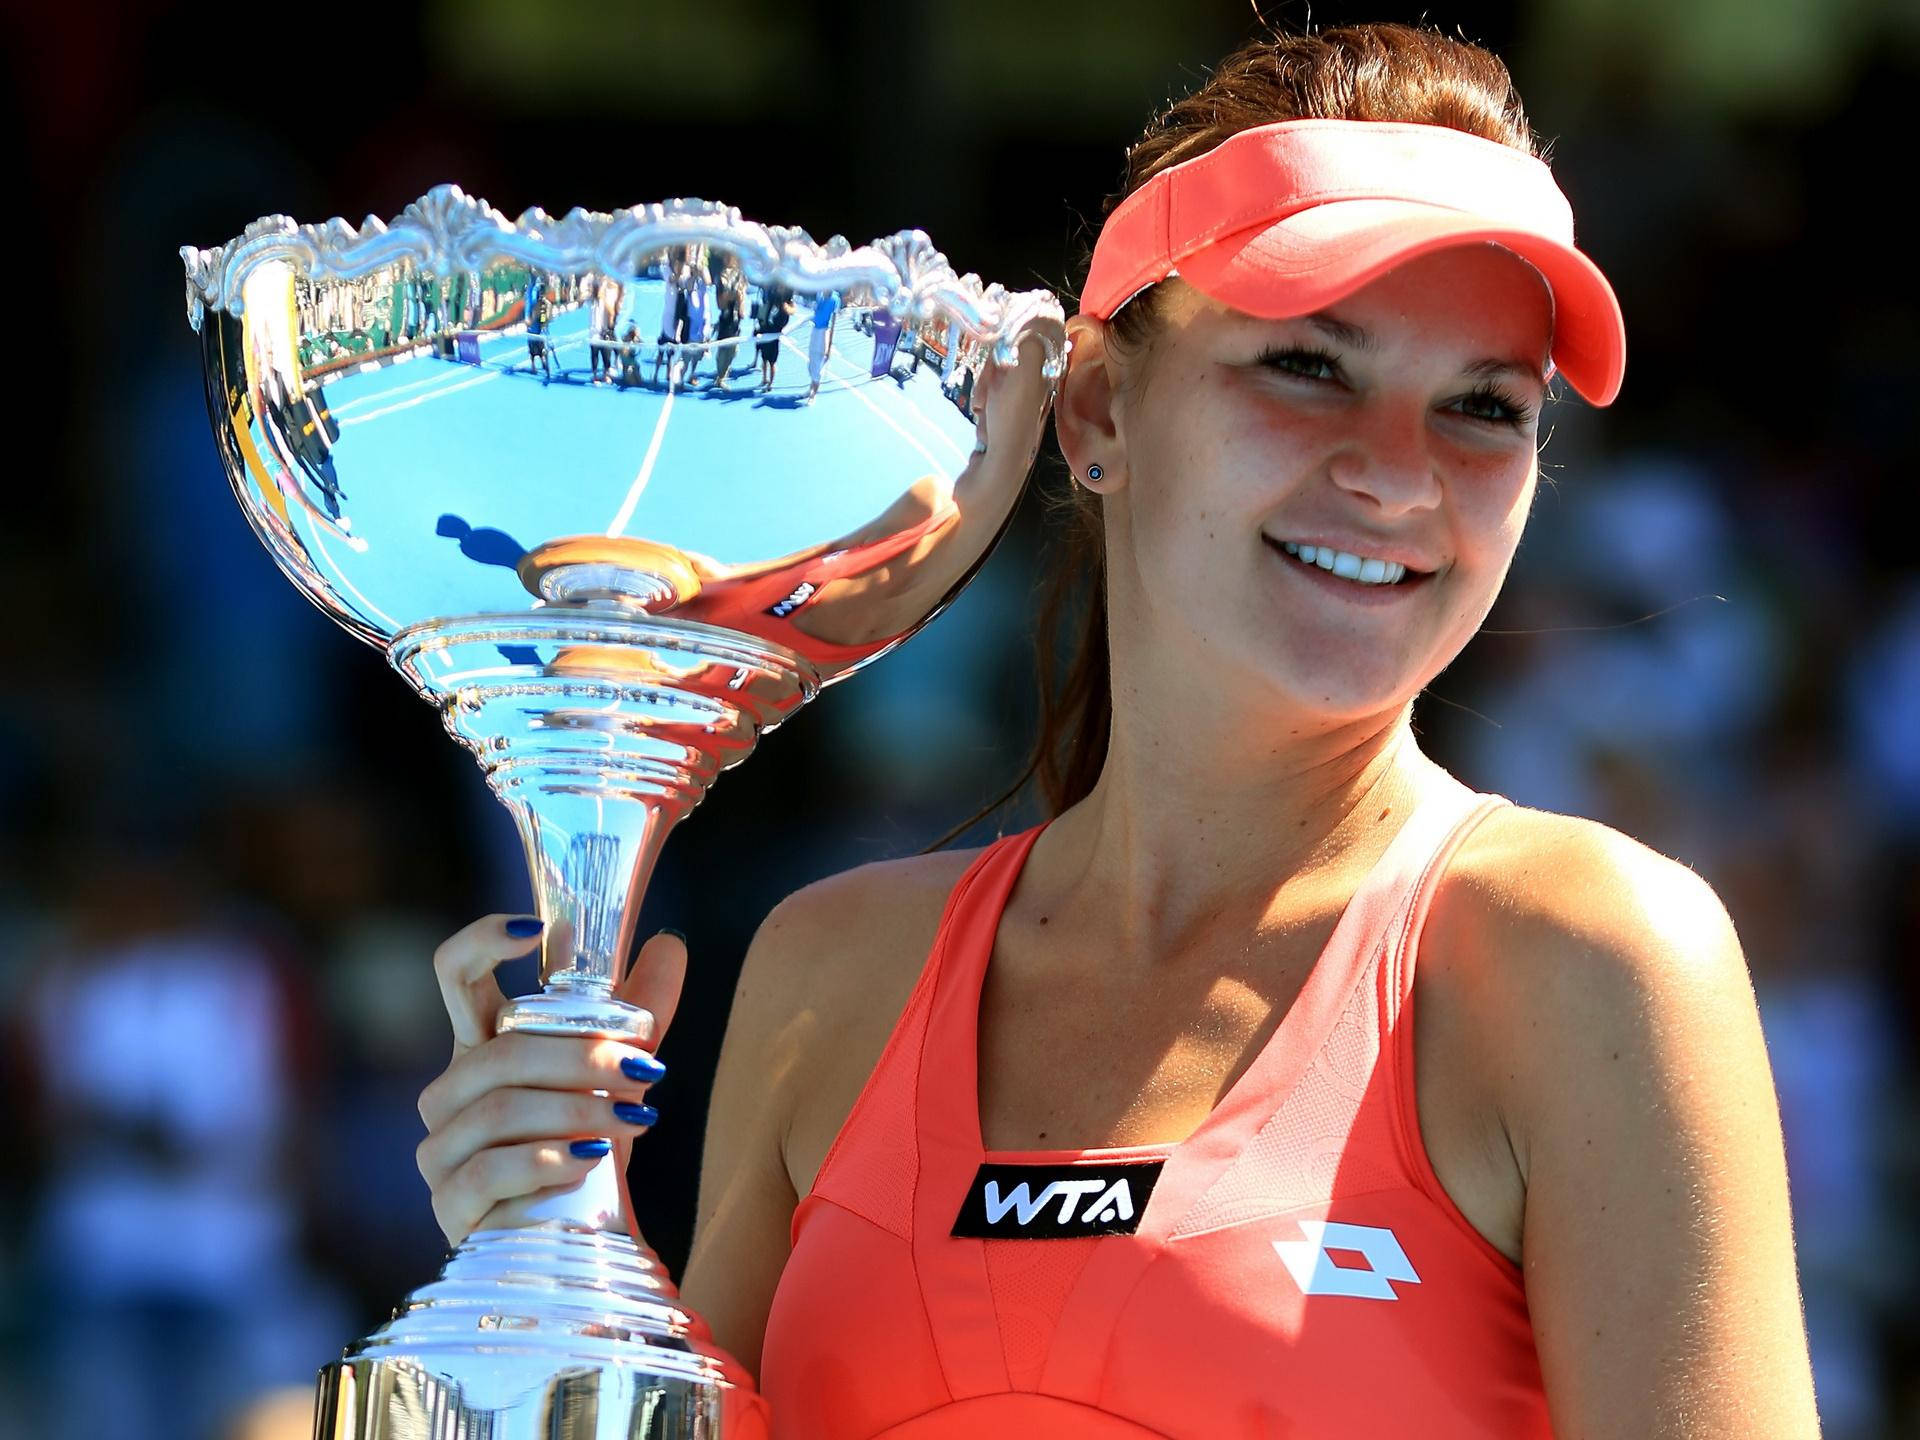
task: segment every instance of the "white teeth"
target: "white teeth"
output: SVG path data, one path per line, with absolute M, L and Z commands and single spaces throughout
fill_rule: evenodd
M 1400 563 L 1359 556 L 1326 548 L 1281 541 L 1281 548 L 1309 564 L 1313 564 L 1345 578 L 1368 584 L 1393 584 L 1401 580 L 1407 573 L 1406 567 Z

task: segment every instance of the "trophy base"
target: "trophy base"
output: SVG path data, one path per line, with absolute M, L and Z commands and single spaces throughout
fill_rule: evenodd
M 743 1368 L 713 1344 L 703 1320 L 680 1305 L 670 1278 L 651 1250 L 629 1238 L 566 1226 L 476 1232 L 453 1253 L 438 1279 L 410 1295 L 387 1325 L 320 1372 L 314 1440 L 765 1440 L 765 1410 Z

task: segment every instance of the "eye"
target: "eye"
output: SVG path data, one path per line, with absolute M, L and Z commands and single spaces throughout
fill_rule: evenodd
M 1533 419 L 1533 409 L 1527 402 L 1489 382 L 1484 382 L 1460 400 L 1467 409 L 1462 412 L 1472 418 L 1516 428 L 1523 428 Z
M 1338 358 L 1327 351 L 1312 347 L 1287 347 L 1267 346 L 1256 358 L 1256 364 L 1305 378 L 1320 379 L 1337 379 Z M 1336 373 L 1315 373 L 1323 371 Z

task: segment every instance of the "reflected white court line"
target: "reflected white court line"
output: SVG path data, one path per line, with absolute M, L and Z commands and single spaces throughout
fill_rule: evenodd
M 363 406 L 391 400 L 400 395 L 425 387 L 438 386 L 463 376 L 472 375 L 472 367 L 449 361 L 450 369 L 401 385 L 375 391 L 329 407 L 337 419 Z M 391 366 L 375 366 L 376 370 L 389 370 Z
M 404 410 L 500 379 L 505 372 L 492 371 L 457 384 L 445 387 L 414 398 L 389 405 L 364 415 L 349 417 L 340 421 L 343 428 L 364 423 Z
M 948 473 L 946 465 L 884 410 L 862 394 L 859 387 L 841 378 L 837 384 L 830 384 L 836 377 L 824 375 L 822 390 L 837 389 L 842 390 L 858 399 L 877 415 L 910 446 L 923 456 L 935 477 L 950 482 L 955 477 Z M 806 354 L 810 363 L 810 353 L 801 351 L 797 343 L 783 332 L 783 343 L 799 354 Z
M 643 461 L 621 508 L 605 533 L 608 538 L 618 537 L 629 523 L 640 498 L 648 483 L 660 449 L 668 419 L 679 391 L 670 385 Z
M 406 626 L 376 605 L 350 581 L 325 543 L 325 526 L 316 523 L 310 526 L 305 541 L 310 555 L 317 555 L 336 578 L 341 588 L 358 600 L 366 614 L 376 617 L 390 627 L 390 633 L 396 633 Z M 359 537 L 348 537 L 349 546 L 359 551 L 365 551 L 368 542 Z
M 970 446 L 962 446 L 953 436 L 942 430 L 918 404 L 908 400 L 906 411 L 924 426 L 942 444 L 953 452 L 954 456 L 964 462 L 972 453 Z M 872 377 L 870 368 L 862 369 L 857 363 L 840 356 L 837 350 L 828 360 L 829 367 L 837 363 L 852 367 L 853 379 L 844 382 L 847 389 L 856 385 L 876 383 L 888 376 Z

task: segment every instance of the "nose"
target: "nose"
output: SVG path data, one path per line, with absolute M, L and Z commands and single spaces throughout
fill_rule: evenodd
M 1383 400 L 1355 408 L 1351 433 L 1329 461 L 1329 474 L 1342 489 L 1371 501 L 1383 517 L 1390 517 L 1438 506 L 1442 490 L 1428 442 L 1425 407 Z

